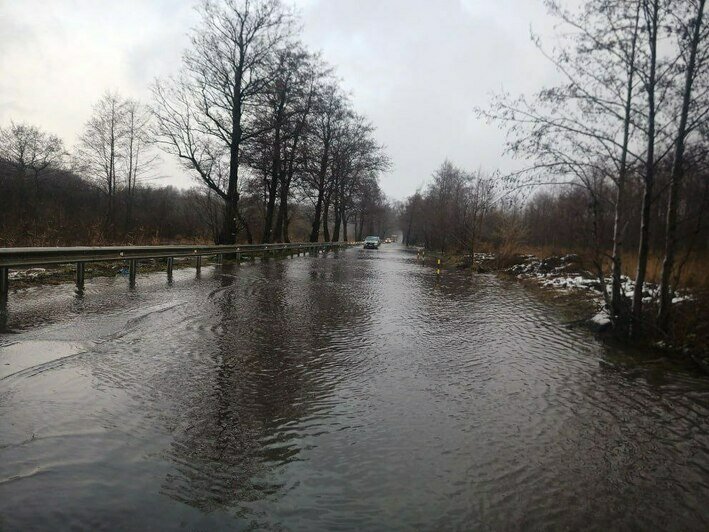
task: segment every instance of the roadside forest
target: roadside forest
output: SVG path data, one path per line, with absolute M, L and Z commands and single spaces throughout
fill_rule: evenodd
M 281 0 L 204 0 L 198 7 L 198 19 L 179 68 L 172 77 L 157 80 L 150 86 L 152 97 L 145 103 L 108 90 L 95 104 L 76 145 L 68 147 L 62 139 L 36 125 L 13 122 L 0 125 L 0 246 L 76 245 L 122 243 L 213 242 L 223 244 L 242 242 L 336 241 L 361 238 L 364 233 L 384 234 L 394 229 L 393 209 L 379 187 L 379 177 L 390 165 L 385 149 L 376 141 L 375 126 L 356 110 L 332 67 L 298 40 L 299 19 Z M 196 180 L 190 191 L 162 185 L 161 167 L 171 159 Z
M 680 288 L 693 288 L 696 297 L 706 297 L 709 281 L 709 56 L 706 0 L 590 0 L 572 7 L 570 2 L 547 0 L 548 13 L 556 19 L 556 38 L 550 46 L 534 34 L 532 41 L 557 70 L 560 82 L 530 95 L 495 94 L 488 105 L 475 109 L 478 116 L 507 131 L 507 151 L 519 161 L 518 171 L 490 174 L 462 170 L 446 161 L 425 188 L 408 198 L 401 207 L 400 218 L 405 242 L 444 252 L 494 251 L 512 261 L 525 253 L 577 253 L 584 256 L 592 274 L 598 278 L 614 328 L 634 337 L 650 332 L 661 337 L 671 336 L 673 328 L 673 298 Z M 647 297 L 649 281 L 657 284 L 656 297 Z M 628 277 L 634 287 L 627 291 Z

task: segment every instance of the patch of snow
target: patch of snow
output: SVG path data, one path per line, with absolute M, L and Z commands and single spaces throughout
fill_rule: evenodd
M 676 304 L 688 301 L 692 301 L 693 299 L 692 295 L 687 294 L 686 295 L 682 295 L 676 296 L 672 299 L 672 304 Z
M 567 255 L 560 257 L 550 257 L 542 260 L 532 255 L 524 256 L 524 261 L 507 269 L 519 279 L 533 279 L 538 281 L 541 286 L 557 289 L 574 290 L 583 290 L 601 297 L 605 291 L 610 292 L 612 288 L 612 277 L 606 277 L 602 281 L 588 271 L 580 269 L 581 261 L 577 255 Z M 659 299 L 659 286 L 649 283 L 644 283 L 642 293 L 644 303 L 650 303 Z M 621 291 L 626 298 L 633 298 L 635 287 L 635 282 L 627 276 L 621 276 Z M 675 296 L 671 302 L 674 304 L 692 300 L 691 294 L 685 292 Z
M 611 320 L 609 316 L 607 311 L 604 309 L 591 318 L 591 321 L 600 327 L 603 327 L 611 324 Z
M 13 271 L 9 272 L 8 277 L 11 280 L 34 279 L 47 275 L 47 269 L 43 268 L 29 268 L 25 270 Z
M 474 259 L 478 261 L 490 261 L 495 259 L 495 255 L 491 253 L 474 253 Z

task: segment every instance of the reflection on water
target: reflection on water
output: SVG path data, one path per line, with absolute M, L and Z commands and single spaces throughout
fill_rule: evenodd
M 8 332 L 0 338 L 0 528 L 19 529 L 57 525 L 90 528 L 285 528 L 290 529 L 493 528 L 638 528 L 703 529 L 709 524 L 709 434 L 709 381 L 689 372 L 618 363 L 626 355 L 605 348 L 585 331 L 563 328 L 564 312 L 512 283 L 483 275 L 436 274 L 393 246 L 376 251 L 353 250 L 322 256 L 204 269 L 200 279 L 187 270 L 178 270 L 170 287 L 159 274 L 141 276 L 132 292 L 121 278 L 90 281 L 82 298 L 67 285 L 14 294 L 9 303 Z

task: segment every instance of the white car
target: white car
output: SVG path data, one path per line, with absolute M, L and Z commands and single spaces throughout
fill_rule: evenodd
M 363 249 L 378 249 L 381 243 L 381 239 L 377 236 L 367 236 L 364 241 Z

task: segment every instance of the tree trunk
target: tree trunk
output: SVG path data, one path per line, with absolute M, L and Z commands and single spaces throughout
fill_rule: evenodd
M 276 222 L 276 226 L 277 238 L 286 243 L 290 242 L 288 229 L 289 225 L 288 204 L 289 192 L 295 170 L 294 168 L 295 160 L 295 152 L 298 142 L 298 137 L 296 137 L 291 148 L 290 156 L 285 159 L 287 159 L 286 172 L 281 181 L 279 205 Z
M 405 232 L 403 236 L 405 246 L 410 246 L 411 244 L 411 235 L 413 219 L 413 214 L 409 212 L 407 227 Z
M 236 211 L 236 216 L 238 221 L 244 229 L 246 234 L 248 244 L 253 244 L 253 236 L 251 232 L 250 227 L 248 223 L 241 213 L 237 204 Z
M 276 124 L 274 132 L 273 153 L 273 158 L 271 172 L 271 179 L 268 188 L 268 197 L 267 206 L 262 237 L 262 243 L 270 243 L 272 238 L 273 222 L 275 203 L 281 172 L 281 128 L 280 124 L 285 103 L 284 97 L 282 95 L 276 117 Z
M 329 228 L 329 215 L 330 205 L 327 201 L 324 206 L 323 213 L 323 237 L 325 242 L 329 242 L 331 238 Z
M 310 242 L 318 242 L 320 230 L 322 209 L 323 205 L 323 193 L 321 188 L 318 194 L 312 226 L 310 237 Z
M 286 232 L 284 227 L 287 214 L 288 204 L 287 206 L 288 198 L 288 185 L 287 181 L 283 181 L 280 187 L 279 204 L 277 212 L 274 230 L 274 240 L 276 241 L 287 242 Z
M 475 262 L 476 242 L 476 238 L 477 234 L 476 229 L 476 222 L 477 214 L 474 209 L 472 217 L 472 226 L 470 238 L 471 267 L 474 271 L 475 266 Z
M 133 190 L 128 190 L 127 193 L 125 225 L 124 229 L 125 233 L 129 233 L 131 231 L 132 225 L 133 201 Z
M 640 13 L 640 3 L 638 3 L 636 14 L 634 30 L 631 47 L 630 60 L 624 112 L 624 125 L 619 174 L 617 184 L 614 219 L 613 238 L 612 263 L 611 314 L 616 319 L 622 316 L 627 316 L 625 301 L 625 295 L 622 290 L 622 261 L 621 257 L 623 241 L 627 224 L 624 220 L 625 210 L 625 188 L 627 176 L 627 160 L 630 135 L 630 128 L 635 68 L 635 61 Z
M 641 215 L 641 227 L 638 254 L 638 264 L 633 297 L 631 335 L 637 337 L 641 328 L 643 289 L 645 280 L 649 250 L 650 215 L 655 177 L 655 162 L 654 158 L 655 146 L 655 95 L 657 52 L 658 4 L 659 0 L 652 0 L 652 12 L 648 21 L 648 32 L 650 52 L 650 71 L 647 84 L 648 100 L 648 113 L 647 154 L 645 178 Z
M 342 221 L 343 235 L 343 239 L 344 243 L 349 241 L 348 236 L 348 222 L 345 210 L 344 208 L 342 211 Z
M 284 209 L 283 226 L 283 241 L 287 243 L 290 243 L 289 231 L 289 227 L 290 219 L 288 214 L 288 210 L 287 203 Z
M 658 315 L 658 325 L 665 333 L 669 330 L 671 315 L 671 293 L 670 288 L 672 269 L 673 271 L 677 244 L 677 214 L 682 180 L 684 176 L 684 156 L 688 117 L 695 71 L 697 50 L 701 37 L 701 27 L 705 0 L 699 0 L 697 15 L 695 21 L 692 41 L 690 47 L 690 56 L 686 73 L 682 107 L 676 142 L 669 194 L 665 242 L 665 255 L 661 277 L 660 294 L 660 303 Z
M 273 226 L 273 220 L 275 208 L 275 202 L 277 194 L 277 190 L 278 182 L 277 177 L 274 173 L 268 187 L 268 198 L 266 212 L 264 222 L 264 227 L 262 237 L 262 243 L 270 243 L 271 241 Z
M 341 221 L 341 215 L 339 203 L 336 201 L 334 205 L 335 220 L 334 224 L 333 235 L 332 237 L 334 242 L 339 242 L 340 235 Z
M 238 210 L 238 195 L 234 198 L 227 198 L 225 201 L 222 229 L 219 235 L 216 244 L 224 245 L 229 244 L 233 244 L 236 242 Z
M 640 326 L 642 314 L 642 306 L 643 290 L 646 274 L 647 264 L 649 252 L 649 238 L 650 220 L 652 199 L 654 184 L 654 169 L 647 169 L 645 180 L 645 185 L 642 202 L 640 239 L 638 251 L 638 263 L 633 297 L 632 316 L 632 336 L 636 337 L 640 331 Z M 648 155 L 655 157 L 651 151 Z
M 239 195 L 238 190 L 238 170 L 240 159 L 240 147 L 242 138 L 241 117 L 242 94 L 241 90 L 243 66 L 240 64 L 236 74 L 233 96 L 233 105 L 231 115 L 232 124 L 229 169 L 229 174 L 222 231 L 219 240 L 218 244 L 232 244 L 236 243 L 238 228 L 237 219 L 240 215 L 238 208 Z

